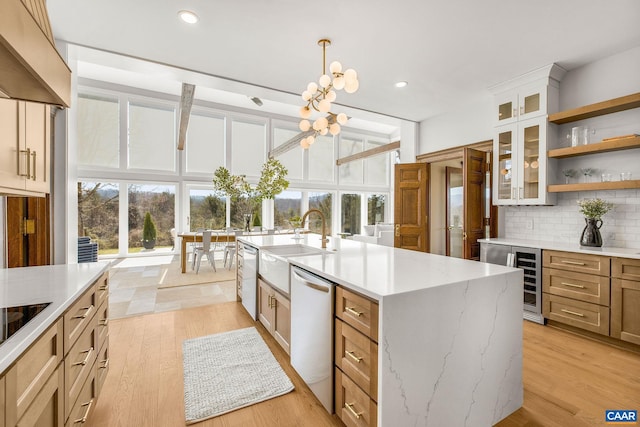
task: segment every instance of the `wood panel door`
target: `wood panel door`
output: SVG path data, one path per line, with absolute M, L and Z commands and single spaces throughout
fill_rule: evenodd
M 429 247 L 428 220 L 429 204 L 429 165 L 424 163 L 415 163 L 411 164 L 395 164 L 395 198 L 394 202 L 395 222 L 395 232 L 394 247 L 408 249 L 426 252 Z
M 485 176 L 486 153 L 481 151 L 468 148 L 464 148 L 463 173 L 463 203 L 464 215 L 463 224 L 463 256 L 465 259 L 480 260 L 480 245 L 477 239 L 482 239 L 485 233 L 484 222 L 484 211 L 483 207 L 484 197 L 483 193 Z
M 6 217 L 7 231 L 7 268 L 46 265 L 50 265 L 50 230 L 49 199 L 48 195 L 44 197 L 7 197 Z

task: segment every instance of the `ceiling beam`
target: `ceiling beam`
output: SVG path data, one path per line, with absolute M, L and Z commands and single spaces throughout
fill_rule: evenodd
M 382 153 L 395 150 L 400 148 L 400 141 L 396 141 L 391 143 L 380 146 L 358 153 L 338 159 L 336 161 L 336 165 L 340 166 L 341 165 L 353 161 L 373 156 Z
M 183 150 L 186 142 L 186 137 L 189 120 L 194 97 L 195 85 L 186 83 L 182 83 L 182 91 L 180 105 L 180 114 L 179 133 L 177 150 Z
M 269 153 L 269 158 L 275 158 L 289 151 L 294 148 L 298 147 L 302 139 L 314 134 L 316 130 L 310 129 L 310 130 L 302 132 L 294 136 L 284 143 L 273 149 Z M 327 115 L 326 117 L 329 123 L 330 124 L 334 123 L 335 117 L 331 115 Z

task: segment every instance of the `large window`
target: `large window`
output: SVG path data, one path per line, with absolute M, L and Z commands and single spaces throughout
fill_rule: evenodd
M 258 176 L 265 160 L 266 140 L 266 128 L 264 124 L 249 123 L 240 121 L 233 121 L 232 126 L 231 144 L 232 152 L 232 159 L 231 172 L 236 175 Z
M 309 206 L 310 209 L 318 209 L 324 214 L 326 221 L 326 232 L 330 235 L 332 228 L 332 216 L 333 194 L 325 192 L 309 192 L 308 196 Z M 320 217 L 315 219 L 317 220 L 308 222 L 310 231 L 317 233 L 322 233 Z
M 118 232 L 119 226 L 119 184 L 100 182 L 78 182 L 78 236 L 82 237 L 85 236 L 90 237 L 93 241 L 98 243 L 98 250 L 99 255 L 113 254 L 118 254 L 119 240 Z
M 356 160 L 343 164 L 339 167 L 340 175 L 340 184 L 363 184 L 363 160 Z M 363 151 L 364 141 L 359 139 L 343 137 L 340 143 L 340 148 L 339 152 L 340 158 L 356 154 Z
M 226 225 L 226 198 L 216 195 L 213 190 L 197 189 L 189 189 L 189 225 L 190 231 L 194 231 L 199 228 L 212 229 L 225 229 Z
M 146 105 L 132 102 L 129 106 L 129 130 L 128 153 L 128 168 L 133 169 L 176 172 L 176 157 L 175 106 Z
M 308 150 L 309 155 L 308 178 L 311 181 L 330 183 L 334 182 L 334 169 L 335 165 L 334 142 L 334 138 L 331 136 L 318 136 L 315 142 Z
M 341 232 L 352 234 L 359 234 L 361 227 L 361 194 L 345 194 L 347 193 L 341 195 Z
M 119 168 L 119 106 L 118 99 L 114 97 L 98 96 L 86 94 L 79 94 L 77 102 L 77 112 L 78 164 L 94 167 L 105 168 Z
M 296 179 L 298 180 L 303 178 L 303 157 L 304 151 L 296 147 L 278 156 L 278 160 L 286 167 L 288 172 L 287 179 Z M 273 131 L 274 135 L 273 146 L 276 148 L 299 134 L 300 130 L 294 130 L 275 127 Z
M 186 160 L 186 173 L 203 173 L 211 175 L 219 167 L 225 165 L 225 119 L 196 113 L 192 113 L 189 120 L 187 139 L 185 146 Z
M 385 212 L 386 196 L 381 194 L 370 194 L 367 198 L 367 224 L 373 225 L 377 223 L 385 221 Z
M 230 226 L 239 229 L 245 229 L 247 228 L 252 229 L 255 218 L 259 213 L 260 207 L 253 200 L 243 197 L 236 200 L 232 200 L 230 207 Z
M 389 153 L 387 152 L 368 157 L 364 159 L 364 184 L 378 186 L 389 186 Z M 370 149 L 378 147 L 387 143 L 388 142 L 376 142 L 368 140 L 365 149 Z
M 299 191 L 284 191 L 275 197 L 274 204 L 274 225 L 286 228 L 291 228 L 289 221 L 291 217 L 302 215 L 302 193 Z
M 144 219 L 147 212 L 149 212 L 157 230 L 156 244 L 156 248 L 167 247 L 172 248 L 171 228 L 174 228 L 175 216 L 175 186 L 170 185 L 128 184 L 128 208 L 129 252 L 140 252 L 142 248 L 142 232 Z

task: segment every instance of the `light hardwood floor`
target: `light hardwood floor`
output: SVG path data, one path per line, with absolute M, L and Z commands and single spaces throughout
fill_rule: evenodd
M 239 303 L 232 302 L 115 320 L 110 323 L 110 369 L 99 399 L 88 425 L 105 427 L 184 426 L 182 340 L 250 326 L 254 324 Z M 524 373 L 525 399 L 523 408 L 501 422 L 500 427 L 523 426 L 560 426 L 564 427 L 604 425 L 604 409 L 640 409 L 640 355 L 582 338 L 560 330 L 524 321 Z M 255 325 L 295 385 L 294 392 L 197 424 L 202 427 L 217 426 L 341 426 L 341 422 L 334 416 L 329 416 L 288 363 L 288 357 L 261 325 Z

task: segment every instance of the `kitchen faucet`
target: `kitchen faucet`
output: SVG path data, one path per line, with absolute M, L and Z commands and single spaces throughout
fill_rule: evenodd
M 322 228 L 321 247 L 326 250 L 326 244 L 328 240 L 326 236 L 326 229 L 325 231 L 326 220 L 324 215 L 320 210 L 316 209 L 309 209 L 308 211 L 303 214 L 301 222 L 304 227 L 304 224 L 305 220 L 310 213 L 315 212 L 319 214 L 321 218 L 322 224 Z

